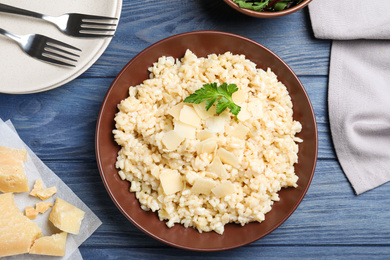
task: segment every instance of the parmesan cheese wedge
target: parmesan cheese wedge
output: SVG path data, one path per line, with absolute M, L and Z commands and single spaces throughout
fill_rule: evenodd
M 214 195 L 219 198 L 224 197 L 231 194 L 235 192 L 234 186 L 230 181 L 226 180 L 224 181 L 213 188 L 211 190 Z
M 28 253 L 30 248 L 33 243 L 35 239 L 41 236 L 41 230 L 36 223 L 32 221 L 25 216 L 23 214 L 16 205 L 14 199 L 14 195 L 11 193 L 0 194 L 0 257 Z
M 167 113 L 173 117 L 174 119 L 179 120 L 180 114 L 181 109 L 182 109 L 184 104 L 183 103 L 179 103 L 168 110 Z
M 163 190 L 166 195 L 170 195 L 175 193 L 183 189 L 183 181 L 179 172 L 172 170 L 166 170 L 160 174 L 160 179 Z
M 213 161 L 207 169 L 207 171 L 211 172 L 217 175 L 219 178 L 224 179 L 228 178 L 228 174 L 222 163 L 220 158 L 217 156 L 215 156 Z
M 219 148 L 217 152 L 218 155 L 222 162 L 225 163 L 232 165 L 233 167 L 237 167 L 239 166 L 239 162 L 237 157 L 231 152 L 228 151 L 223 148 Z
M 165 134 L 162 139 L 162 142 L 168 150 L 174 150 L 178 148 L 178 147 L 185 138 L 174 130 L 171 130 L 166 133 Z
M 59 229 L 68 233 L 77 234 L 79 233 L 80 228 L 83 217 L 84 219 L 85 212 L 71 204 L 59 198 L 57 198 L 55 202 L 54 206 L 49 216 L 49 220 Z
M 191 189 L 191 192 L 194 194 L 203 194 L 208 195 L 211 193 L 211 189 L 215 187 L 216 186 L 216 182 L 213 180 L 209 178 L 201 177 L 199 177 L 195 182 Z
M 67 233 L 65 232 L 61 232 L 61 233 L 50 235 L 52 236 L 47 236 L 41 237 L 36 240 L 31 248 L 29 253 L 32 254 L 46 255 L 55 256 L 65 256 L 66 243 Z
M 199 127 L 201 123 L 201 120 L 197 113 L 195 111 L 193 107 L 188 105 L 183 105 L 183 107 L 180 111 L 180 115 L 179 120 L 183 123 L 196 127 Z
M 200 118 L 204 120 L 213 116 L 216 114 L 216 106 L 214 105 L 209 108 L 209 110 L 206 110 L 206 104 L 205 100 L 204 102 L 197 104 L 193 104 L 193 107 L 196 112 Z
M 41 200 L 45 200 L 49 198 L 54 195 L 57 191 L 57 188 L 55 186 L 41 190 L 37 191 L 37 195 Z
M 249 128 L 243 125 L 239 125 L 236 127 L 231 131 L 230 130 L 230 135 L 239 139 L 244 139 L 246 135 L 247 135 L 250 130 Z
M 225 112 L 222 113 L 216 116 L 211 117 L 206 120 L 206 125 L 207 129 L 214 133 L 223 133 L 224 131 L 225 125 L 227 121 L 229 118 L 229 114 Z
M 195 127 L 191 125 L 186 124 L 179 121 L 176 121 L 174 124 L 174 131 L 180 135 L 185 138 L 192 139 L 196 138 L 195 137 L 196 127 Z

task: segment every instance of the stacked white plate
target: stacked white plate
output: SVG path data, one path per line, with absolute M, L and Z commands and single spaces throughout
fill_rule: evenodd
M 88 69 L 103 53 L 106 49 L 112 38 L 111 37 L 101 38 L 79 38 L 66 35 L 60 31 L 51 23 L 38 19 L 17 15 L 4 13 L 0 13 L 0 27 L 12 33 L 21 35 L 26 34 L 41 34 L 72 45 L 82 50 L 80 57 L 75 67 L 66 67 L 58 66 L 43 62 L 33 58 L 24 53 L 17 43 L 14 42 L 10 39 L 0 35 L 0 93 L 17 94 L 23 94 L 40 92 L 52 89 L 60 86 L 76 78 Z M 113 17 L 119 18 L 121 13 L 122 4 L 122 0 L 41 0 L 37 1 L 25 0 L 3 0 L 2 3 L 21 8 L 53 16 L 58 16 L 67 13 L 80 13 L 94 15 Z

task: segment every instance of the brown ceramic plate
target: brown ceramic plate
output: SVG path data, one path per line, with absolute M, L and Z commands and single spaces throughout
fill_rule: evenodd
M 285 10 L 272 12 L 268 11 L 256 11 L 244 8 L 239 7 L 239 5 L 232 0 L 225 0 L 223 1 L 236 10 L 242 13 L 253 17 L 262 18 L 269 18 L 282 16 L 290 14 L 295 12 L 303 8 L 308 5 L 311 1 L 312 0 L 306 0 L 299 4 Z
M 200 251 L 217 251 L 230 249 L 246 245 L 263 237 L 271 232 L 283 223 L 295 210 L 303 198 L 309 186 L 314 173 L 316 163 L 318 146 L 316 122 L 312 107 L 305 89 L 293 71 L 278 57 L 268 49 L 256 42 L 240 36 L 228 33 L 212 31 L 199 31 L 176 35 L 157 42 L 140 53 L 125 66 L 116 78 L 109 89 L 103 101 L 97 123 L 96 134 L 96 154 L 98 166 L 103 182 L 111 198 L 122 213 L 136 226 L 150 236 L 169 245 L 184 249 Z M 275 72 L 279 79 L 287 86 L 293 101 L 294 119 L 300 121 L 303 126 L 303 130 L 298 136 L 305 141 L 299 145 L 299 162 L 295 167 L 299 179 L 297 188 L 287 188 L 280 191 L 280 201 L 275 204 L 262 223 L 252 223 L 242 226 L 235 224 L 226 224 L 224 234 L 219 236 L 216 232 L 200 233 L 192 228 L 186 228 L 178 224 L 169 229 L 164 222 L 159 220 L 156 213 L 143 211 L 133 193 L 129 192 L 129 182 L 120 180 L 115 165 L 117 154 L 120 148 L 115 142 L 112 133 L 114 126 L 114 117 L 117 112 L 117 105 L 122 100 L 128 97 L 128 87 L 142 83 L 149 75 L 147 69 L 162 56 L 172 56 L 180 59 L 188 48 L 200 57 L 213 53 L 220 54 L 230 51 L 234 54 L 245 54 L 247 58 L 256 63 L 259 68 L 267 69 L 269 67 Z

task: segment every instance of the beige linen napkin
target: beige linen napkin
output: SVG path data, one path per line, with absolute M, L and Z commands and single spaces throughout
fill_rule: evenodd
M 357 195 L 390 181 L 390 0 L 356 0 L 352 1 L 334 0 L 314 0 L 309 5 L 309 11 L 314 33 L 316 38 L 333 39 L 330 62 L 328 100 L 329 116 L 332 137 L 338 160 Z

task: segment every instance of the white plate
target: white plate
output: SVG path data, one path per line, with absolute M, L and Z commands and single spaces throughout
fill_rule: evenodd
M 0 27 L 13 33 L 21 35 L 35 33 L 42 34 L 75 46 L 81 49 L 82 51 L 76 67 L 71 68 L 52 65 L 33 58 L 24 53 L 16 43 L 9 39 L 1 35 L 0 36 L 0 93 L 18 94 L 33 93 L 44 91 L 58 87 L 76 78 L 88 69 L 104 52 L 112 38 L 78 38 L 69 36 L 64 34 L 60 31 L 51 23 L 38 19 L 16 15 L 0 13 Z M 120 18 L 122 4 L 122 0 L 41 0 L 37 1 L 27 0 L 3 0 L 2 3 L 50 15 L 57 16 L 66 13 L 82 13 Z

